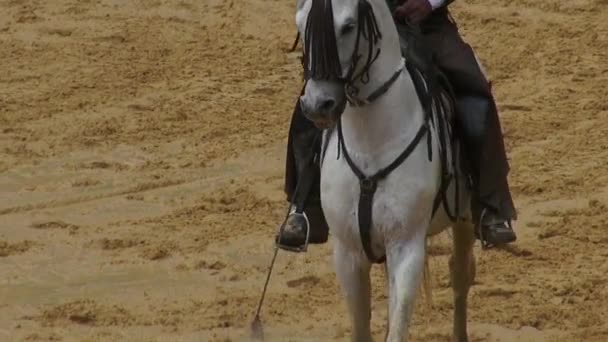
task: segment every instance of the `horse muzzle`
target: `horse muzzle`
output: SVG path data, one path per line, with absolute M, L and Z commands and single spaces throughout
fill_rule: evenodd
M 329 128 L 335 124 L 344 110 L 346 105 L 346 100 L 345 96 L 333 97 L 328 96 L 324 97 L 319 96 L 313 97 L 304 95 L 300 97 L 299 101 L 302 112 L 304 116 L 315 124 L 318 128 L 323 129 Z

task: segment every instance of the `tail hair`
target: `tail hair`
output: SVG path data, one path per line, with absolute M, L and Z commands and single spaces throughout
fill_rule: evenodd
M 422 292 L 424 296 L 425 303 L 428 309 L 431 309 L 433 304 L 432 291 L 432 277 L 429 263 L 428 246 L 429 240 L 428 236 L 425 240 L 424 268 L 423 274 L 422 285 Z

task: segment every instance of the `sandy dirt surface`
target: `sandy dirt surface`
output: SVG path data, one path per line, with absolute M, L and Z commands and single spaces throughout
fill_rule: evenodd
M 0 8 L 0 341 L 244 341 L 271 257 L 273 235 L 284 214 L 283 167 L 288 122 L 300 84 L 299 54 L 285 52 L 293 40 L 294 1 L 152 0 L 2 0 Z M 510 249 L 485 251 L 476 248 L 479 275 L 469 298 L 472 341 L 608 341 L 608 187 L 608 97 L 608 2 L 604 0 L 553 1 L 549 0 L 459 0 L 451 7 L 465 37 L 476 49 L 493 79 L 512 165 L 511 181 L 520 217 L 515 226 L 520 239 Z M 263 313 L 267 339 L 279 341 L 347 341 L 350 327 L 330 260 L 330 243 L 302 255 L 280 253 Z M 419 301 L 412 329 L 413 341 L 449 341 L 452 300 L 447 271 L 449 243 L 444 236 L 431 243 L 431 262 L 434 296 L 431 308 Z M 386 296 L 381 268 L 374 269 L 373 329 L 378 339 L 384 335 Z

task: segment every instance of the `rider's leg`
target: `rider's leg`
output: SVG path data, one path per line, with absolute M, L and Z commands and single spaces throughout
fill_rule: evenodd
M 466 151 L 469 157 L 474 190 L 473 209 L 473 217 L 481 222 L 481 238 L 489 245 L 505 244 L 516 240 L 516 236 L 511 227 L 510 221 L 516 219 L 516 212 L 510 192 L 507 177 L 509 169 L 497 108 L 491 90 L 491 86 L 482 71 L 471 47 L 462 40 L 455 24 L 446 16 L 444 21 L 437 30 L 428 33 L 429 43 L 435 53 L 436 61 L 449 78 L 459 99 L 458 118 L 465 137 Z
M 305 118 L 301 111 L 299 103 L 296 103 L 292 117 L 288 140 L 285 177 L 285 190 L 293 210 L 276 238 L 278 246 L 288 250 L 298 249 L 304 246 L 309 228 L 310 231 L 309 243 L 318 244 L 327 242 L 328 236 L 328 227 L 321 208 L 320 195 L 320 174 L 318 158 L 320 151 L 320 130 L 309 120 Z M 298 214 L 304 213 L 308 219 L 309 227 L 303 216 Z

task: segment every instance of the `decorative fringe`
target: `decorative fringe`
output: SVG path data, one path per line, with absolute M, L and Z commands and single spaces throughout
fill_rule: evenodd
M 334 22 L 332 4 L 331 0 L 312 0 L 311 8 L 309 12 L 305 31 L 304 62 L 304 71 L 306 80 L 311 78 L 327 80 L 330 79 L 338 79 L 341 74 L 341 68 L 334 29 Z
M 313 0 L 308 16 L 305 31 L 304 53 L 302 57 L 305 79 L 330 80 L 343 80 L 351 86 L 358 78 L 364 84 L 369 82 L 369 70 L 374 61 L 379 57 L 380 49 L 376 47 L 382 36 L 371 5 L 367 0 L 360 0 L 358 6 L 358 24 L 356 45 L 354 49 L 350 68 L 347 75 L 343 77 L 338 50 L 336 35 L 334 31 L 334 22 L 332 0 Z M 354 74 L 363 55 L 359 53 L 360 42 L 362 38 L 368 41 L 367 54 L 367 59 L 360 72 Z

